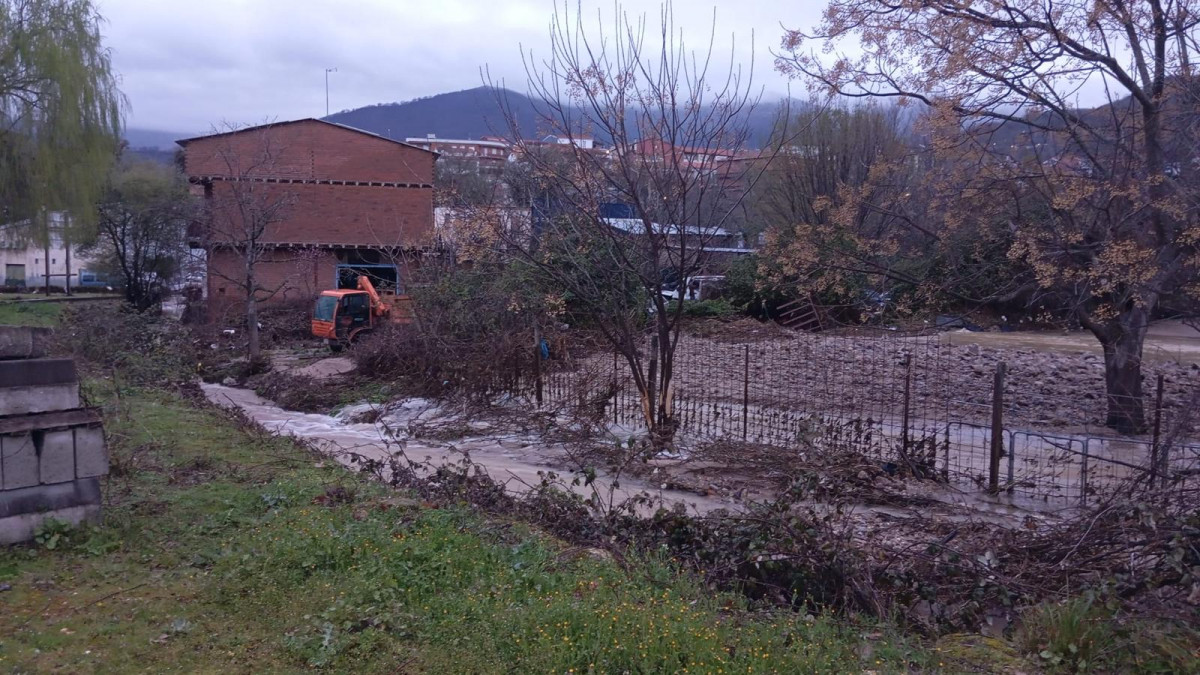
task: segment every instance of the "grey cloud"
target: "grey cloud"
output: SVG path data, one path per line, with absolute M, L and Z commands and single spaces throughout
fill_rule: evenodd
M 339 68 L 329 79 L 332 111 L 474 87 L 481 83 L 479 69 L 485 65 L 513 89 L 525 90 L 520 45 L 545 53 L 554 0 L 361 0 L 351 3 L 269 0 L 207 0 L 203 3 L 144 0 L 103 0 L 99 8 L 108 21 L 105 32 L 131 106 L 128 125 L 184 132 L 201 132 L 222 121 L 253 122 L 324 114 L 324 68 Z M 717 43 L 727 50 L 730 32 L 736 32 L 740 60 L 749 61 L 750 30 L 755 32 L 755 81 L 773 92 L 783 90 L 787 82 L 773 70 L 769 50 L 780 42 L 780 22 L 810 25 L 820 8 L 772 0 L 719 1 Z M 676 23 L 688 30 L 696 47 L 706 41 L 713 6 L 675 0 Z M 652 23 L 657 21 L 658 1 L 635 0 L 624 3 L 629 13 L 646 13 Z M 607 23 L 612 17 L 608 0 L 587 0 L 585 10 L 591 18 L 599 6 Z

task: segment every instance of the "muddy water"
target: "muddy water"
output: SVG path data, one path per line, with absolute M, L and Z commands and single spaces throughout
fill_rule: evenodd
M 223 407 L 240 410 L 268 432 L 301 438 L 346 466 L 358 469 L 350 460 L 351 453 L 382 461 L 402 447 L 408 459 L 428 462 L 429 466 L 458 462 L 466 456 L 517 495 L 539 484 L 545 471 L 570 476 L 565 450 L 532 434 L 488 430 L 488 423 L 465 420 L 467 428 L 476 428 L 480 433 L 442 443 L 412 436 L 405 431 L 414 423 L 461 422 L 431 401 L 412 399 L 388 405 L 373 424 L 353 421 L 365 411 L 381 412 L 370 405 L 351 406 L 335 416 L 286 411 L 248 390 L 203 383 L 202 388 L 210 401 Z M 981 520 L 1007 526 L 1019 525 L 1026 517 L 1054 518 L 1056 509 L 1015 501 L 1011 498 L 989 498 L 976 491 L 960 491 L 948 486 L 925 486 L 923 496 L 942 502 L 940 506 L 923 507 L 920 514 L 954 521 Z M 667 490 L 646 481 L 625 477 L 615 482 L 611 476 L 600 474 L 595 483 L 603 504 L 617 504 L 642 493 L 649 494 L 666 508 L 682 505 L 689 513 L 705 514 L 721 508 L 735 513 L 745 509 L 740 501 L 676 490 Z M 856 515 L 862 526 L 883 515 L 902 519 L 916 514 L 902 507 L 838 504 L 836 510 L 846 515 Z M 591 487 L 561 485 L 587 498 L 593 495 Z M 835 506 L 805 503 L 816 510 Z
M 428 460 L 431 466 L 457 462 L 467 457 L 514 493 L 522 493 L 541 483 L 544 472 L 551 471 L 570 477 L 562 448 L 541 442 L 536 436 L 521 434 L 484 434 L 486 424 L 458 420 L 481 430 L 480 435 L 457 438 L 451 443 L 409 437 L 405 430 L 411 422 L 431 422 L 448 417 L 432 402 L 415 399 L 385 409 L 376 423 L 353 422 L 356 413 L 367 411 L 371 406 L 355 406 L 336 416 L 296 412 L 282 409 L 249 390 L 205 383 L 201 385 L 208 399 L 219 406 L 239 410 L 269 432 L 303 439 L 347 466 L 352 466 L 351 453 L 382 461 L 402 448 L 409 459 L 416 461 Z M 741 510 L 734 501 L 674 490 L 664 490 L 647 482 L 625 477 L 615 481 L 611 476 L 600 474 L 595 481 L 595 492 L 605 504 L 617 504 L 646 492 L 668 509 L 681 504 L 688 512 L 707 513 L 717 509 Z M 563 485 L 586 498 L 594 495 L 591 487 Z

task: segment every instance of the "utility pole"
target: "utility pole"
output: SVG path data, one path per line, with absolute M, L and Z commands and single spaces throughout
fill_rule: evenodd
M 326 109 L 326 117 L 328 117 L 330 113 L 329 104 L 329 73 L 333 72 L 337 72 L 337 68 L 336 67 L 332 68 L 325 68 L 325 87 Z

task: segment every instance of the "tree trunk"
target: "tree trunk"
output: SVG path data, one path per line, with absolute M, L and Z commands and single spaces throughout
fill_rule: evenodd
M 260 349 L 259 332 L 257 316 L 257 303 L 252 293 L 248 298 L 246 316 L 247 321 L 248 351 L 249 362 L 253 365 L 259 361 L 261 354 Z
M 44 293 L 48 298 L 51 292 L 51 277 L 50 254 L 51 248 L 49 226 L 47 223 L 45 234 L 46 237 L 44 253 Z
M 64 289 L 65 295 L 70 296 L 71 294 L 71 265 L 70 242 L 65 231 L 62 237 L 65 255 L 65 266 Z
M 257 284 L 254 272 L 254 262 L 248 255 L 246 261 L 246 322 L 248 359 L 252 368 L 256 366 L 261 354 L 260 347 L 256 297 Z
M 1138 311 L 1134 317 L 1122 317 L 1121 325 L 1106 325 L 1107 330 L 1094 331 L 1099 339 L 1103 348 L 1107 407 L 1106 426 L 1124 434 L 1136 434 L 1146 431 L 1141 367 L 1143 346 L 1146 329 L 1147 313 Z

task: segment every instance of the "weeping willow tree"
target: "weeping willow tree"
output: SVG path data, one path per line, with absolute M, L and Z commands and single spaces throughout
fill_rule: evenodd
M 55 233 L 72 242 L 89 237 L 94 221 L 94 205 L 103 193 L 109 166 L 113 163 L 119 138 L 124 99 L 118 89 L 108 50 L 103 46 L 100 30 L 101 18 L 90 0 L 0 0 L 0 224 L 8 231 L 5 238 L 48 247 L 51 239 L 51 213 L 64 212 L 62 231 L 54 224 Z

